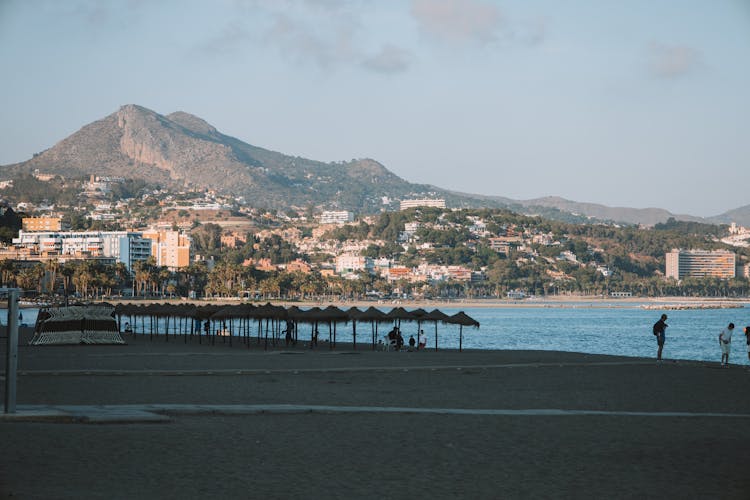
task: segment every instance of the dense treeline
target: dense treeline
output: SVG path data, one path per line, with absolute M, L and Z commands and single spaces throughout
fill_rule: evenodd
M 520 290 L 537 295 L 568 293 L 604 295 L 617 291 L 630 292 L 634 295 L 747 296 L 748 279 L 686 279 L 681 282 L 665 278 L 665 253 L 674 248 L 716 249 L 728 247 L 719 240 L 728 232 L 726 227 L 671 220 L 652 229 L 598 224 L 572 224 L 516 214 L 507 210 L 471 209 L 456 211 L 428 208 L 383 213 L 374 218 L 329 230 L 324 237 L 335 242 L 370 241 L 362 255 L 389 259 L 392 265 L 414 268 L 422 264 L 445 266 L 463 266 L 473 271 L 478 279 L 467 282 L 448 280 L 434 282 L 405 280 L 389 281 L 382 277 L 361 273 L 354 279 L 322 275 L 318 270 L 308 273 L 279 271 L 263 272 L 245 264 L 267 259 L 273 264 L 284 264 L 299 258 L 311 263 L 330 263 L 332 256 L 323 252 L 301 255 L 295 246 L 276 234 L 263 238 L 248 233 L 246 241 L 231 249 L 221 245 L 222 228 L 214 223 L 201 225 L 192 230 L 194 252 L 209 259 L 176 272 L 155 265 L 153 261 L 136 264 L 131 276 L 121 268 L 106 269 L 97 264 L 71 262 L 64 265 L 16 263 L 2 260 L 2 285 L 17 286 L 39 293 L 75 294 L 85 296 L 128 292 L 138 296 L 227 296 L 278 297 L 302 299 L 328 296 L 361 297 L 368 293 L 408 295 L 430 297 L 504 297 L 509 290 Z M 499 235 L 512 242 L 505 253 L 492 249 L 490 239 Z M 746 248 L 731 248 L 737 255 L 738 263 L 748 263 L 750 254 Z

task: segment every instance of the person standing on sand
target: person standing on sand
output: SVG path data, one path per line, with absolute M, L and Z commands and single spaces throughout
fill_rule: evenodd
M 746 337 L 747 350 L 748 354 L 748 358 L 750 361 L 750 326 L 746 326 L 745 328 L 744 326 L 744 333 Z
M 722 353 L 721 362 L 722 367 L 728 367 L 729 356 L 731 349 L 731 340 L 734 327 L 734 323 L 729 323 L 727 327 L 719 333 L 719 341 Z
M 656 337 L 658 346 L 657 355 L 657 362 L 662 362 L 662 354 L 663 348 L 665 341 L 665 332 L 668 325 L 664 322 L 668 319 L 666 314 L 662 314 L 660 319 L 653 325 L 653 333 Z

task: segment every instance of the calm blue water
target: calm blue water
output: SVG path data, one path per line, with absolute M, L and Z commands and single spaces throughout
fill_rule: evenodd
M 745 338 L 742 332 L 744 325 L 750 325 L 750 308 L 666 311 L 635 308 L 579 308 L 539 308 L 473 309 L 464 311 L 482 324 L 479 329 L 464 329 L 464 346 L 468 348 L 499 349 L 552 350 L 645 357 L 655 357 L 657 346 L 651 327 L 663 313 L 668 314 L 666 340 L 663 354 L 664 358 L 712 361 L 719 361 L 718 333 L 731 321 L 736 325 L 733 341 L 732 361 L 743 364 L 748 362 Z M 456 327 L 439 329 L 440 341 L 449 344 L 458 344 Z
M 610 307 L 590 307 L 586 304 L 544 307 L 494 308 L 440 308 L 449 315 L 462 310 L 481 323 L 480 329 L 463 327 L 463 347 L 468 349 L 551 350 L 644 357 L 655 357 L 656 343 L 651 326 L 663 312 L 669 315 L 664 357 L 668 359 L 719 361 L 720 353 L 717 337 L 721 329 L 731 322 L 736 324 L 731 360 L 735 363 L 748 364 L 743 326 L 750 325 L 750 308 L 746 307 L 734 309 L 646 310 L 631 304 L 625 306 L 615 303 Z M 438 346 L 444 348 L 459 348 L 459 326 L 438 324 Z M 356 341 L 364 343 L 372 341 L 370 324 L 359 323 Z M 337 326 L 337 341 L 349 343 L 352 339 L 351 324 Z M 417 337 L 417 323 L 402 323 L 402 332 L 407 343 L 410 335 Z M 38 309 L 22 309 L 23 323 L 33 326 Z M 428 337 L 428 348 L 435 345 L 435 329 L 433 323 L 421 325 Z M 311 327 L 302 324 L 299 328 L 300 340 L 308 340 Z M 390 328 L 390 324 L 381 324 L 378 331 L 381 338 Z M 328 340 L 328 329 L 320 326 L 320 340 Z M 7 314 L 2 310 L 0 317 L 2 324 L 7 324 Z

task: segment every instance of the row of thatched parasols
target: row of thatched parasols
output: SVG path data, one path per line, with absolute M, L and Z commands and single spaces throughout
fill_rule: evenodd
M 336 325 L 352 322 L 353 348 L 357 349 L 357 323 L 370 324 L 372 348 L 376 349 L 379 325 L 390 322 L 399 327 L 401 322 L 415 322 L 420 330 L 422 324 L 433 323 L 435 328 L 435 349 L 438 350 L 438 324 L 449 324 L 460 325 L 459 350 L 462 350 L 463 326 L 479 327 L 479 322 L 462 312 L 452 315 L 448 315 L 436 309 L 430 312 L 420 309 L 409 311 L 401 307 L 395 307 L 388 312 L 372 307 L 362 310 L 355 307 L 343 310 L 331 305 L 325 308 L 314 307 L 302 310 L 296 306 L 286 307 L 267 304 L 258 306 L 248 303 L 234 305 L 154 304 L 144 305 L 123 303 L 113 308 L 122 331 L 124 317 L 132 334 L 138 334 L 140 321 L 140 334 L 148 332 L 152 339 L 164 327 L 165 340 L 169 341 L 171 328 L 172 336 L 183 336 L 186 343 L 188 336 L 198 335 L 199 344 L 204 338 L 213 344 L 218 336 L 231 345 L 233 337 L 239 337 L 249 348 L 255 321 L 257 321 L 257 344 L 263 340 L 265 348 L 280 341 L 282 334 L 296 344 L 300 325 L 310 325 L 310 346 L 317 344 L 318 326 L 328 326 L 330 349 L 336 347 Z

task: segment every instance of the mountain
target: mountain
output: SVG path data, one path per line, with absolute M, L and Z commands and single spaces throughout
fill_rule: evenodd
M 271 208 L 304 207 L 310 204 L 357 211 L 376 211 L 382 204 L 382 196 L 396 198 L 434 195 L 438 188 L 405 182 L 374 160 L 360 159 L 346 162 L 326 163 L 290 156 L 253 146 L 219 132 L 204 120 L 184 112 L 177 112 L 165 116 L 137 105 L 125 105 L 113 114 L 85 126 L 67 138 L 25 162 L 3 167 L 4 175 L 11 176 L 34 171 L 61 175 L 70 178 L 87 178 L 91 175 L 136 178 L 176 189 L 193 188 L 214 190 L 222 194 L 245 198 L 252 205 Z
M 746 205 L 741 207 L 731 210 L 719 215 L 708 218 L 710 222 L 718 224 L 728 224 L 733 222 L 746 227 L 750 227 L 750 205 Z
M 659 208 L 635 209 L 576 202 L 554 197 L 520 201 L 498 196 L 484 196 L 451 191 L 428 185 L 408 183 L 374 160 L 366 159 L 327 163 L 291 156 L 254 146 L 222 133 L 201 118 L 182 111 L 164 115 L 131 103 L 102 119 L 89 124 L 28 161 L 0 167 L 3 177 L 10 178 L 35 171 L 61 175 L 67 178 L 87 178 L 92 175 L 140 179 L 174 189 L 211 189 L 221 194 L 244 198 L 249 205 L 276 209 L 315 206 L 327 209 L 344 209 L 359 213 L 377 213 L 383 206 L 383 198 L 397 200 L 409 198 L 440 197 L 451 207 L 481 207 L 506 208 L 522 213 L 575 222 L 598 220 L 651 225 L 673 217 L 679 220 L 706 221 L 687 215 L 676 215 Z M 718 223 L 730 220 L 750 226 L 750 208 L 736 209 L 743 219 L 733 218 L 730 212 L 711 220 Z
M 703 218 L 682 214 L 673 214 L 665 209 L 655 208 L 640 209 L 623 207 L 611 207 L 598 204 L 577 202 L 558 197 L 544 197 L 535 199 L 522 201 L 521 204 L 527 207 L 553 207 L 564 212 L 575 214 L 582 214 L 596 219 L 641 224 L 648 226 L 667 221 L 670 217 L 680 220 L 698 222 L 706 222 Z

